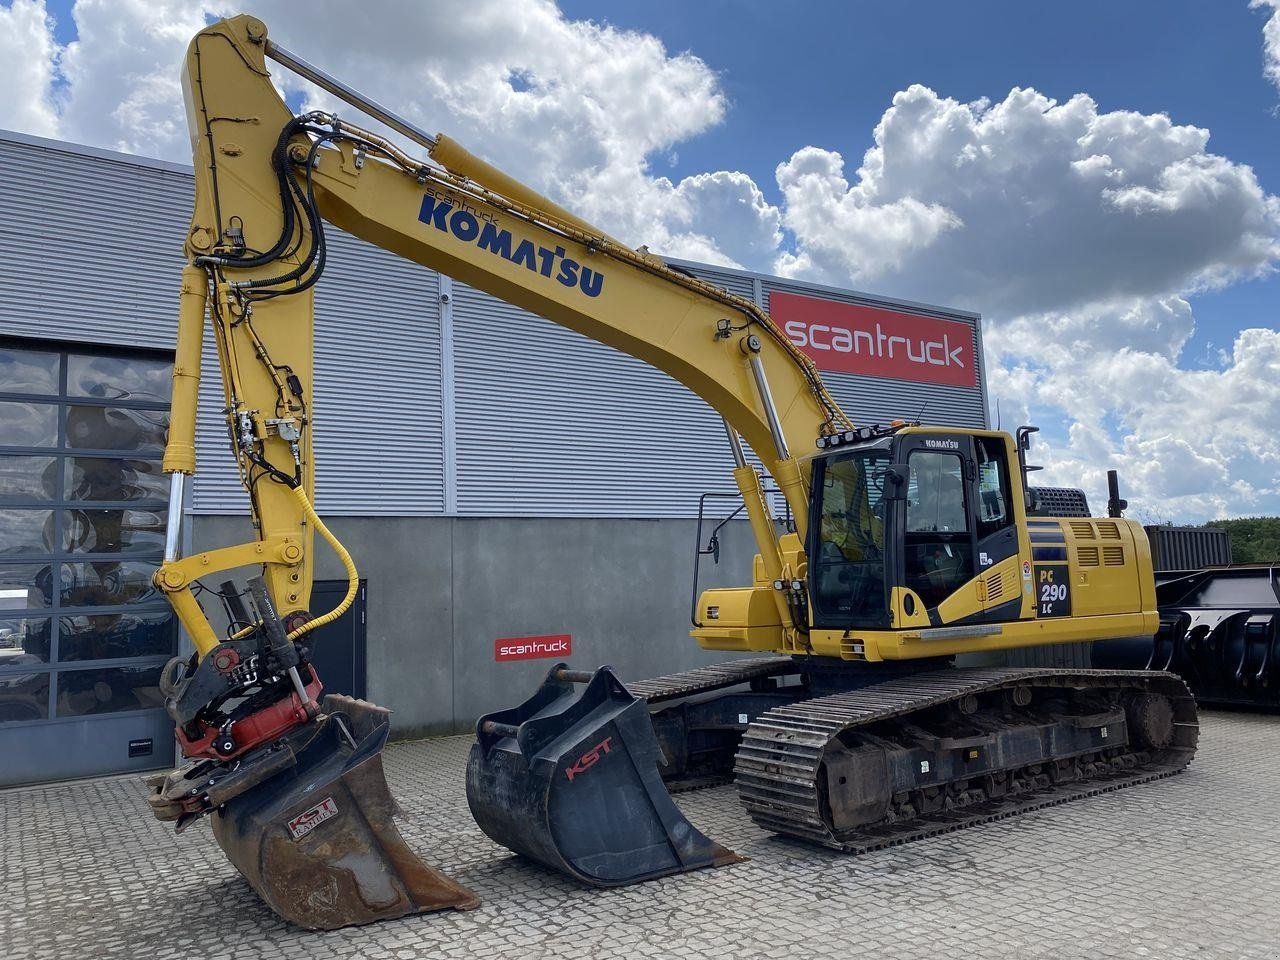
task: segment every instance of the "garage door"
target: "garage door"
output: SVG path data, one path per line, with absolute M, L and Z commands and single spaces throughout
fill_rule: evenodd
M 171 361 L 165 354 L 77 349 L 13 340 L 0 342 L 0 759 L 0 785 L 157 767 L 173 762 L 171 725 L 163 711 L 157 680 L 163 663 L 177 651 L 177 626 L 165 599 L 150 582 L 163 553 L 167 488 L 160 465 L 167 426 Z

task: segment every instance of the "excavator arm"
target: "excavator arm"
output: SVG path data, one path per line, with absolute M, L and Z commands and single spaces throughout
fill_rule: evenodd
M 809 468 L 798 457 L 818 441 L 852 429 L 813 367 L 759 307 L 615 240 L 440 135 L 429 135 L 273 43 L 261 21 L 242 16 L 212 24 L 192 39 L 182 75 L 195 167 L 195 205 L 186 241 L 165 471 L 171 475 L 168 542 L 155 583 L 168 596 L 196 651 L 167 665 L 161 683 L 187 766 L 153 782 L 154 814 L 183 826 L 208 814 L 223 851 L 275 911 L 304 926 L 333 927 L 426 910 L 475 906 L 473 894 L 417 860 L 391 823 L 395 808 L 381 771 L 380 754 L 389 730 L 385 709 L 328 694 L 308 660 L 307 635 L 347 610 L 359 585 L 356 564 L 313 509 L 315 483 L 314 334 L 314 287 L 325 271 L 327 224 L 629 354 L 671 375 L 723 417 L 735 473 L 769 581 L 799 582 L 807 524 Z M 187 480 L 196 470 L 195 433 L 204 337 L 216 346 L 228 435 L 257 535 L 253 541 L 182 557 L 178 538 Z M 643 707 L 617 680 L 589 685 L 600 711 L 616 719 L 640 780 L 616 785 L 634 798 L 626 829 L 652 848 L 639 875 L 654 875 L 737 859 L 685 822 L 657 778 L 658 747 Z M 296 116 L 271 83 L 268 60 L 290 68 L 425 149 L 426 157 L 414 157 L 392 140 L 325 111 Z M 347 569 L 350 588 L 336 608 L 315 617 L 309 609 L 316 533 L 338 553 Z M 798 647 L 808 618 L 797 591 L 770 590 L 771 626 Z M 756 468 L 747 461 L 745 442 L 786 496 L 797 531 L 779 535 Z M 230 624 L 220 636 L 197 598 L 217 582 Z M 389 400 L 367 429 L 382 432 L 418 414 Z M 350 304 L 346 330 L 354 349 L 361 336 L 361 313 L 377 304 Z M 242 566 L 260 568 L 243 590 L 224 574 Z M 482 805 L 494 810 L 512 800 L 492 791 Z
M 216 343 L 226 402 L 227 426 L 258 535 L 254 542 L 179 559 L 175 539 L 158 577 L 202 658 L 220 642 L 191 592 L 197 579 L 244 564 L 264 564 L 267 593 L 289 639 L 296 641 L 329 618 L 308 619 L 314 532 L 320 531 L 342 554 L 354 583 L 354 566 L 313 512 L 313 286 L 324 270 L 326 223 L 636 357 L 682 382 L 723 417 L 759 550 L 770 578 L 785 575 L 784 560 L 756 470 L 747 464 L 739 438 L 749 445 L 784 492 L 802 542 L 808 517 L 807 471 L 795 453 L 810 451 L 816 439 L 851 428 L 810 362 L 756 304 L 666 266 L 657 256 L 628 248 L 469 153 L 445 135 L 429 136 L 271 42 L 261 21 L 243 16 L 213 24 L 194 38 L 182 73 L 195 165 L 196 199 L 187 239 L 169 444 L 164 466 L 173 476 L 171 511 L 181 506 L 184 477 L 195 470 L 194 436 L 201 347 L 206 325 Z M 387 139 L 324 112 L 296 118 L 269 79 L 268 58 L 284 64 L 394 127 L 427 149 L 427 159 L 413 158 Z M 388 429 L 409 412 L 388 405 L 375 429 Z M 377 305 L 352 305 L 350 335 L 359 337 L 359 312 Z M 780 597 L 781 622 L 793 629 L 791 611 Z

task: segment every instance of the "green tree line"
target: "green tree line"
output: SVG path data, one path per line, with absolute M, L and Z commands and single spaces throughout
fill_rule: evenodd
M 1280 517 L 1249 517 L 1245 518 L 1216 520 L 1207 525 L 1227 530 L 1231 545 L 1233 563 L 1280 563 Z

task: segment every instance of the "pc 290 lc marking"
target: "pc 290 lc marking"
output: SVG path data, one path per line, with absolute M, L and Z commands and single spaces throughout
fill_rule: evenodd
M 511 232 L 499 227 L 495 218 L 484 216 L 452 196 L 441 196 L 429 192 L 424 194 L 418 217 L 419 221 L 451 235 L 461 241 L 475 244 L 480 248 L 511 262 L 571 288 L 575 286 L 588 297 L 599 297 L 605 280 L 602 274 L 568 257 L 564 247 L 558 245 L 553 249 L 535 245 L 531 240 L 523 239 L 513 248 L 514 239 Z

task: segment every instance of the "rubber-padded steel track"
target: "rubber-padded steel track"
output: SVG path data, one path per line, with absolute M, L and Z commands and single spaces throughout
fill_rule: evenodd
M 736 758 L 735 776 L 741 800 L 755 822 L 776 833 L 851 852 L 874 850 L 1171 775 L 1183 769 L 1193 757 L 1198 736 L 1195 704 L 1184 682 L 1174 674 L 1153 672 L 1008 668 L 984 670 L 944 670 L 883 682 L 856 690 L 807 700 L 770 710 L 753 721 L 743 738 Z M 1162 694 L 1170 699 L 1174 709 L 1172 741 L 1164 749 L 1133 752 L 1091 764 L 1096 774 L 1086 779 L 1051 784 L 1046 776 L 1028 790 L 894 822 L 882 821 L 838 836 L 824 816 L 820 773 L 826 746 L 846 732 L 975 695 L 1020 686 L 1103 690 L 1110 688 Z
M 626 683 L 627 689 L 635 696 L 652 704 L 734 686 L 758 679 L 802 672 L 797 662 L 787 657 L 772 656 L 722 662 L 661 677 Z

